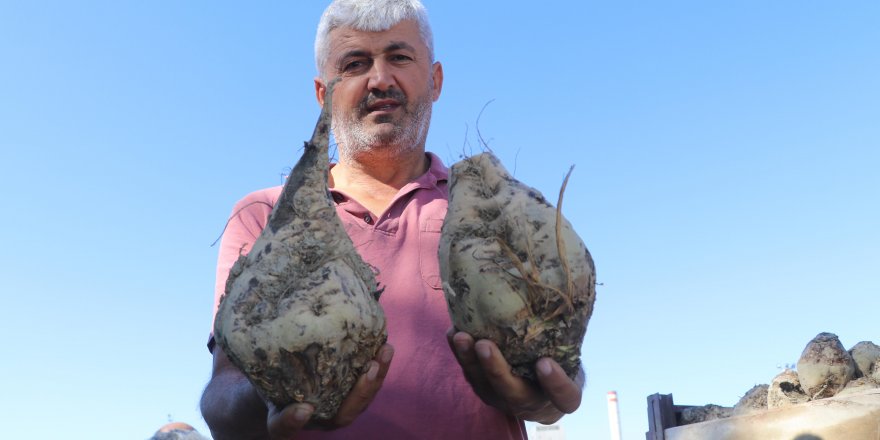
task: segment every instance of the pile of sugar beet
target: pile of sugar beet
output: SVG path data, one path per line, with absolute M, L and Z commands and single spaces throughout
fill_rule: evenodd
M 856 394 L 867 390 L 880 388 L 880 346 L 868 341 L 861 341 L 847 351 L 836 335 L 831 333 L 820 333 L 806 345 L 796 365 L 796 370 L 786 369 L 771 380 L 770 384 L 756 385 L 742 396 L 734 407 L 724 407 L 713 404 L 686 408 L 682 413 L 680 424 L 689 424 L 729 417 L 750 414 L 770 409 L 786 407 L 830 397 Z
M 215 320 L 214 333 L 217 343 L 266 400 L 280 407 L 299 401 L 315 405 L 314 419 L 331 419 L 360 376 L 364 374 L 387 339 L 386 318 L 378 300 L 383 288 L 376 283 L 375 270 L 363 261 L 345 231 L 328 190 L 328 154 L 332 89 L 331 83 L 315 132 L 289 177 L 265 227 L 247 255 L 241 255 L 231 269 Z M 493 339 L 517 375 L 532 379 L 535 361 L 545 356 L 554 358 L 571 378 L 580 370 L 580 348 L 595 301 L 595 271 L 591 256 L 569 222 L 561 216 L 562 189 L 555 209 L 538 191 L 519 182 L 506 172 L 494 155 L 485 152 L 454 164 L 450 171 L 448 212 L 442 227 L 438 259 L 449 313 L 454 327 L 475 337 Z

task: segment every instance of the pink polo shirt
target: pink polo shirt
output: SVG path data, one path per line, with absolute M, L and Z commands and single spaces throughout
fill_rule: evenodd
M 385 289 L 380 298 L 386 317 L 390 344 L 395 347 L 395 355 L 382 388 L 370 406 L 351 426 L 335 431 L 309 431 L 296 438 L 311 439 L 457 439 L 527 439 L 523 422 L 482 403 L 467 382 L 446 341 L 446 332 L 451 326 L 441 285 L 437 253 L 441 228 L 447 207 L 447 169 L 436 155 L 428 153 L 432 164 L 426 173 L 401 189 L 388 209 L 378 218 L 373 218 L 363 206 L 342 192 L 331 189 L 342 223 L 358 251 L 365 261 L 379 270 L 377 280 Z M 215 312 L 224 289 L 229 270 L 241 251 L 246 253 L 261 232 L 281 191 L 280 186 L 251 193 L 235 205 L 232 218 L 222 240 L 218 262 L 215 292 Z

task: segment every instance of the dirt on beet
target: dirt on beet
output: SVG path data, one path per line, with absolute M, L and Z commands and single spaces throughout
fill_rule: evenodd
M 215 321 L 215 338 L 229 358 L 247 377 L 263 397 L 280 407 L 296 402 L 308 402 L 315 406 L 314 419 L 329 419 L 335 415 L 340 404 L 387 339 L 384 314 L 378 302 L 378 288 L 373 271 L 359 256 L 344 229 L 328 192 L 328 152 L 332 83 L 328 88 L 324 106 L 311 141 L 306 143 L 303 154 L 286 183 L 266 226 L 248 254 L 240 257 L 232 267 Z

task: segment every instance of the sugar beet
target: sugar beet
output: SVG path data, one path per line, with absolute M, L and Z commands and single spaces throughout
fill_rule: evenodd
M 281 407 L 296 402 L 307 402 L 316 406 L 314 417 L 320 419 L 333 418 L 340 404 L 386 340 L 385 319 L 378 301 L 378 291 L 373 271 L 359 256 L 339 220 L 327 188 L 329 127 L 332 90 L 332 84 L 326 95 L 326 101 L 312 138 L 285 185 L 265 227 L 249 254 L 241 256 L 232 267 L 215 321 L 215 339 L 233 363 L 242 370 L 264 398 Z
M 523 184 L 511 176 L 492 153 L 484 153 L 460 161 L 451 167 L 449 186 L 449 208 L 442 230 L 439 252 L 441 276 L 451 318 L 456 329 L 495 341 L 517 375 L 534 378 L 534 363 L 541 357 L 553 357 L 572 378 L 580 368 L 580 348 L 595 301 L 595 268 L 589 252 L 570 224 L 561 214 L 562 189 L 557 209 L 548 202 L 540 192 Z

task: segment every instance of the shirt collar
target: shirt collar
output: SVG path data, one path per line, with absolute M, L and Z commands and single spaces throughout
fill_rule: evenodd
M 425 152 L 430 161 L 429 169 L 423 174 L 400 189 L 398 193 L 400 195 L 408 193 L 417 189 L 432 189 L 437 188 L 441 185 L 446 184 L 448 180 L 448 167 L 444 165 L 441 159 L 436 154 L 429 152 Z M 343 199 L 335 198 L 337 202 L 349 197 L 343 193 L 333 188 L 329 188 L 331 193 L 343 196 Z M 331 163 L 330 168 L 337 164 Z

